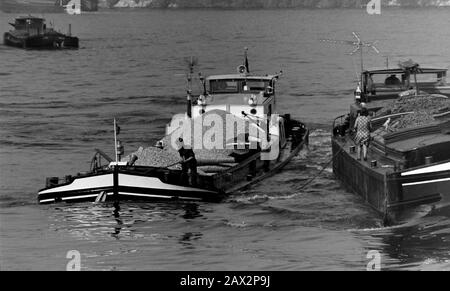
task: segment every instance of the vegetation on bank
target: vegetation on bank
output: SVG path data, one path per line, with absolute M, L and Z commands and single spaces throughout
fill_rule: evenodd
M 101 6 L 110 8 L 115 7 L 130 7 L 137 8 L 141 7 L 150 8 L 357 8 L 364 7 L 371 0 L 99 0 Z M 381 0 L 382 6 L 418 7 L 433 7 L 450 6 L 450 0 Z

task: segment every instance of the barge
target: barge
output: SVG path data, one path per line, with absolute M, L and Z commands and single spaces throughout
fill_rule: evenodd
M 187 90 L 187 107 L 186 112 L 173 118 L 166 136 L 153 147 L 139 150 L 121 159 L 123 149 L 119 141 L 115 141 L 117 151 L 114 159 L 97 149 L 88 172 L 62 178 L 55 177 L 47 178 L 47 186 L 38 192 L 38 203 L 135 200 L 149 201 L 158 200 L 219 201 L 237 191 L 260 181 L 281 170 L 308 142 L 309 131 L 305 124 L 291 118 L 289 114 L 278 115 L 276 109 L 276 84 L 281 74 L 267 75 L 249 74 L 247 57 L 244 64 L 238 67 L 238 72 L 234 74 L 216 75 L 200 78 L 203 89 L 202 94 L 193 96 L 191 88 Z M 190 148 L 195 154 L 195 174 L 186 172 L 179 163 L 180 142 L 183 147 Z M 200 120 L 201 134 L 185 134 L 185 129 L 194 124 Z M 220 131 L 229 128 L 228 119 L 232 120 L 232 136 L 222 136 Z M 209 147 L 205 139 L 213 130 L 214 134 Z M 241 133 L 234 126 L 235 122 L 243 124 Z M 188 84 L 192 82 L 193 67 L 188 76 Z
M 425 206 L 429 209 L 447 209 L 450 204 L 450 101 L 446 95 L 445 77 L 446 69 L 421 69 L 417 63 L 409 61 L 401 64 L 399 69 L 376 71 L 366 71 L 362 73 L 362 82 L 355 91 L 355 102 L 350 105 L 350 112 L 335 119 L 333 123 L 332 145 L 334 174 L 348 189 L 362 196 L 365 201 L 384 216 L 385 224 L 394 224 L 405 220 L 415 211 Z M 364 106 L 371 114 L 371 139 L 368 147 L 367 160 L 358 159 L 356 152 L 354 125 L 356 119 Z M 397 87 L 407 82 L 405 76 L 419 73 L 435 74 L 440 84 L 430 82 L 422 83 L 417 80 L 405 87 Z M 370 82 L 372 74 L 381 74 L 387 79 L 395 80 L 392 75 L 399 74 L 403 76 L 395 86 L 387 82 L 380 86 Z M 394 93 L 401 89 L 411 89 L 398 94 Z

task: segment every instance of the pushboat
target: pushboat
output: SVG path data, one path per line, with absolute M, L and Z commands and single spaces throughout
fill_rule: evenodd
M 46 24 L 45 19 L 31 16 L 27 16 L 23 17 L 19 17 L 15 19 L 15 23 L 10 23 L 15 29 L 5 33 L 4 34 L 4 45 L 26 49 L 77 49 L 79 46 L 79 40 L 77 37 L 71 36 L 71 28 L 69 25 L 69 32 L 67 35 L 56 31 L 52 28 L 48 28 Z
M 201 152 L 193 148 L 197 157 L 198 171 L 195 183 L 185 180 L 181 169 L 175 165 L 153 166 L 154 157 L 145 162 L 135 155 L 130 155 L 122 161 L 115 153 L 115 159 L 97 149 L 88 172 L 69 175 L 62 178 L 54 177 L 47 178 L 46 187 L 38 192 L 38 202 L 42 204 L 61 202 L 139 200 L 143 201 L 166 200 L 208 201 L 213 202 L 220 201 L 231 194 L 260 181 L 279 171 L 308 144 L 309 130 L 305 124 L 291 118 L 290 114 L 278 115 L 276 109 L 276 84 L 282 74 L 264 75 L 249 74 L 247 56 L 243 65 L 239 66 L 235 74 L 214 75 L 200 78 L 203 86 L 203 94 L 195 95 L 188 88 L 186 112 L 182 116 L 189 123 L 209 114 L 217 113 L 246 121 L 248 126 L 254 129 L 227 141 L 226 155 L 218 157 L 215 150 L 202 150 L 209 154 L 206 159 L 202 158 Z M 193 65 L 188 76 L 188 84 L 192 83 Z M 120 147 L 119 142 L 115 141 L 117 151 Z M 168 138 L 166 134 L 166 144 L 170 143 Z M 252 132 L 257 132 L 256 136 L 252 136 Z M 104 166 L 101 161 L 107 161 Z
M 360 195 L 371 206 L 383 215 L 385 224 L 395 224 L 406 220 L 415 211 L 422 208 L 445 209 L 450 205 L 450 99 L 448 99 L 448 88 L 445 84 L 446 69 L 422 68 L 418 64 L 410 60 L 399 64 L 399 68 L 371 71 L 363 71 L 361 81 L 355 91 L 355 102 L 350 105 L 350 112 L 335 119 L 333 123 L 332 145 L 334 174 L 348 189 Z M 353 125 L 362 108 L 366 106 L 371 116 L 371 140 L 368 147 L 367 160 L 358 160 L 355 148 Z M 416 77 L 420 74 L 434 75 L 435 81 L 420 82 Z M 372 79 L 377 73 L 387 79 L 384 83 L 376 84 Z

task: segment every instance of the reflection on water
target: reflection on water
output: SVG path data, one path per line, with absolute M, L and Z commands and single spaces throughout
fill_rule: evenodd
M 186 203 L 183 207 L 183 208 L 185 211 L 185 213 L 181 216 L 185 219 L 194 219 L 202 216 L 198 208 L 198 204 L 194 203 Z
M 382 255 L 382 269 L 395 270 L 430 270 L 434 269 L 438 270 L 443 269 L 450 270 L 450 252 L 449 248 L 450 236 L 450 221 L 448 216 L 439 216 L 431 214 L 419 219 L 416 219 L 404 224 L 390 227 L 368 229 L 350 230 L 367 243 L 366 251 L 373 250 L 378 250 Z
M 94 241 L 107 239 L 106 234 L 118 240 L 123 239 L 129 239 L 148 238 L 153 239 L 162 237 L 157 233 L 148 233 L 147 230 L 152 229 L 152 223 L 157 222 L 167 222 L 172 220 L 176 220 L 178 216 L 186 220 L 190 220 L 202 217 L 198 204 L 190 202 L 180 202 L 167 204 L 163 203 L 132 203 L 113 201 L 115 202 L 74 204 L 59 205 L 55 206 L 51 217 L 53 230 L 59 232 L 64 232 L 70 234 L 73 238 Z M 188 241 L 192 239 L 197 239 L 201 236 L 197 233 L 187 233 L 182 235 L 181 241 Z
M 180 244 L 184 246 L 186 248 L 194 249 L 195 247 L 195 241 L 201 239 L 203 235 L 202 233 L 198 232 L 195 233 L 189 232 L 185 233 L 184 233 L 180 239 Z
M 120 218 L 120 205 L 119 201 L 114 201 L 113 205 L 114 209 L 113 211 L 113 215 L 117 223 L 117 225 L 114 229 L 114 231 L 112 234 L 112 236 L 118 239 L 119 238 L 118 236 L 120 233 L 120 231 L 122 228 L 123 223 L 121 219 Z

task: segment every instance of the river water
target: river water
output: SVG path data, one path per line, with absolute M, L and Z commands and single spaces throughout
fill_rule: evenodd
M 365 52 L 364 65 L 384 67 L 388 56 L 390 65 L 411 58 L 420 63 L 440 67 L 449 67 L 450 43 L 448 36 L 450 9 L 384 9 L 381 15 L 367 15 L 364 10 L 143 10 L 102 11 L 74 17 L 60 14 L 43 15 L 64 33 L 71 22 L 73 33 L 81 38 L 81 49 L 74 51 L 27 51 L 0 46 L 0 270 L 66 270 L 68 250 L 81 252 L 81 270 L 365 270 L 369 260 L 366 256 L 371 249 L 381 253 L 381 269 L 433 270 L 450 269 L 450 219 L 443 214 L 423 212 L 405 224 L 388 228 L 381 227 L 381 218 L 357 196 L 348 192 L 334 179 L 329 161 L 331 157 L 330 129 L 333 118 L 346 112 L 351 101 L 360 59 L 347 54 L 353 48 L 320 42 L 324 38 L 352 39 L 351 31 L 357 31 L 365 40 L 376 40 L 380 54 Z M 45 185 L 45 177 L 76 173 L 88 169 L 94 148 L 102 148 L 109 154 L 113 152 L 112 121 L 116 117 L 122 129 L 120 137 L 127 152 L 151 145 L 163 135 L 171 116 L 184 110 L 186 58 L 195 55 L 199 60 L 199 68 L 204 74 L 231 73 L 241 64 L 244 46 L 249 48 L 250 69 L 256 73 L 285 72 L 278 83 L 278 113 L 288 112 L 313 128 L 309 148 L 304 150 L 280 173 L 248 190 L 238 193 L 221 203 L 122 203 L 120 211 L 115 213 L 112 204 L 74 204 L 36 205 L 36 192 Z M 0 31 L 6 31 L 15 14 L 0 14 Z M 315 181 L 303 190 L 302 185 L 315 176 Z

